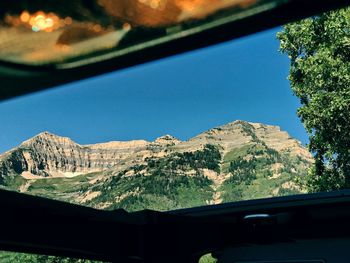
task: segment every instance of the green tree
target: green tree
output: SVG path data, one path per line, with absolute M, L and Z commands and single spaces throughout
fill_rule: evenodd
M 207 254 L 203 256 L 202 256 L 199 261 L 199 263 L 215 263 L 218 261 L 214 258 L 213 258 L 211 254 Z
M 350 8 L 334 11 L 300 21 L 285 26 L 282 31 L 278 33 L 277 37 L 280 41 L 280 51 L 289 56 L 291 63 L 289 79 L 294 93 L 300 99 L 301 105 L 297 112 L 309 135 L 310 139 L 309 147 L 315 158 L 315 166 L 311 169 L 308 184 L 312 191 L 326 191 L 350 187 Z

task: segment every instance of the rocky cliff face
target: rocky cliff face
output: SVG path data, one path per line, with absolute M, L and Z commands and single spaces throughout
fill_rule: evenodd
M 164 136 L 157 139 L 153 142 L 148 142 L 143 140 L 139 140 L 123 142 L 112 142 L 89 145 L 80 145 L 68 138 L 55 135 L 47 132 L 44 132 L 24 142 L 18 147 L 0 156 L 0 173 L 2 177 L 12 174 L 19 174 L 27 178 L 46 177 L 70 177 L 83 174 L 102 171 L 114 168 L 119 169 L 129 165 L 133 162 L 140 162 L 147 156 L 153 156 L 162 151 L 162 147 L 174 145 L 179 142 L 176 138 L 169 136 Z
M 123 207 L 130 210 L 145 208 L 152 208 L 162 210 L 205 204 L 209 204 L 294 193 L 303 191 L 292 180 L 296 177 L 305 175 L 312 161 L 310 153 L 296 140 L 276 126 L 240 121 L 236 121 L 202 133 L 185 142 L 168 135 L 163 136 L 152 142 L 141 140 L 122 142 L 111 142 L 81 146 L 70 139 L 44 132 L 24 142 L 18 147 L 0 155 L 0 183 L 10 189 L 88 205 L 99 208 L 112 208 Z M 154 207 L 155 200 L 163 204 Z
M 247 145 L 263 144 L 268 147 L 280 152 L 288 152 L 295 156 L 298 156 L 312 162 L 312 158 L 308 150 L 303 147 L 299 141 L 293 138 L 285 131 L 281 131 L 280 127 L 258 123 L 252 123 L 239 120 L 234 122 L 211 129 L 192 138 L 190 140 L 179 145 L 179 148 L 188 149 L 193 149 L 206 144 L 220 145 L 224 153 L 237 149 Z

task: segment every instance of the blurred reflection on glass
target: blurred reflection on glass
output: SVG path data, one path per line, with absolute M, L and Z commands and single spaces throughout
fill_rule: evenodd
M 186 29 L 206 23 L 209 17 L 218 18 L 231 15 L 238 11 L 275 1 L 261 0 L 97 0 L 57 1 L 45 1 L 41 0 L 35 1 L 24 0 L 20 1 L 7 1 L 0 3 L 0 60 L 35 65 L 41 65 L 51 63 L 60 63 L 99 51 L 107 51 L 113 49 L 124 48 L 131 44 L 140 43 L 169 34 L 174 31 L 164 29 L 169 27 L 180 26 L 180 32 L 183 24 Z M 132 41 L 124 39 L 130 30 L 134 32 Z M 159 30 L 155 35 L 153 30 Z

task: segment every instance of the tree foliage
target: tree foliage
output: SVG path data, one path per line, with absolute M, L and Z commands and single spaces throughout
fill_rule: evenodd
M 350 8 L 334 11 L 287 25 L 283 29 L 277 36 L 280 41 L 280 50 L 289 56 L 291 63 L 289 79 L 294 93 L 300 100 L 301 106 L 298 110 L 298 115 L 301 119 L 310 137 L 309 147 L 315 158 L 315 164 L 310 173 L 309 185 L 313 191 L 325 191 L 346 188 L 350 187 Z
M 68 258 L 62 257 L 53 256 L 41 255 L 33 254 L 21 253 L 4 251 L 0 251 L 0 262 L 7 263 L 17 262 L 34 263 L 102 263 L 104 262 L 85 259 Z

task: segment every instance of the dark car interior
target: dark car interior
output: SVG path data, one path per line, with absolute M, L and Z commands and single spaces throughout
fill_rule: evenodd
M 191 263 L 198 262 L 203 255 L 209 254 L 220 263 L 297 263 L 350 262 L 349 248 L 350 244 L 350 191 L 346 190 L 340 191 L 260 199 L 163 212 L 147 210 L 130 213 L 123 210 L 104 211 L 0 189 L 0 249 L 13 252 L 30 253 L 111 262 L 176 262 Z M 221 43 L 324 12 L 348 6 L 349 2 L 345 0 L 269 0 L 264 1 L 249 1 L 242 6 L 236 6 L 230 11 L 224 10 L 218 20 L 210 18 L 204 23 L 196 21 L 187 22 L 180 26 L 172 24 L 171 15 L 158 21 L 144 21 L 134 16 L 129 23 L 158 23 L 156 27 L 146 29 L 142 27 L 137 30 L 126 32 L 127 36 L 117 48 L 96 50 L 64 59 L 54 59 L 50 62 L 45 61 L 35 64 L 17 59 L 8 59 L 0 54 L 0 100 L 4 101 L 20 96 L 109 72 L 115 71 L 182 53 Z M 9 3 L 0 3 L 1 11 L 16 9 Z M 29 5 L 37 5 L 45 7 L 45 1 L 34 1 Z M 70 5 L 70 1 L 59 1 L 61 5 Z

